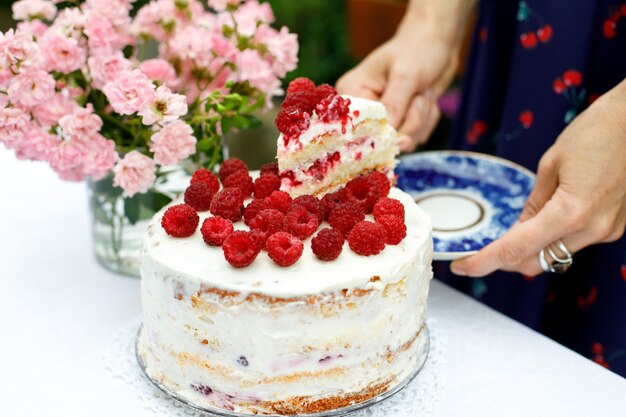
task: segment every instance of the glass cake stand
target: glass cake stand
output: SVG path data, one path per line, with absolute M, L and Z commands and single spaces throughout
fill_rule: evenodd
M 427 325 L 422 330 L 425 334 L 423 352 L 419 352 L 420 356 L 415 368 L 408 377 L 389 390 L 377 396 L 370 399 L 353 405 L 325 411 L 320 413 L 298 414 L 298 416 L 311 417 L 332 417 L 343 416 L 354 412 L 364 408 L 370 407 L 398 393 L 410 383 L 417 375 L 423 367 L 427 359 L 430 348 L 430 335 Z M 204 414 L 225 417 L 249 417 L 253 415 L 252 413 L 241 413 L 227 410 L 213 406 L 198 403 L 183 395 L 170 389 L 164 385 L 150 377 L 145 370 L 147 366 L 139 353 L 139 336 L 141 332 L 141 325 L 137 334 L 135 346 L 135 352 L 137 360 L 146 378 L 157 388 L 178 402 L 194 410 Z M 273 414 L 262 414 L 257 414 L 267 417 L 285 417 L 285 415 Z

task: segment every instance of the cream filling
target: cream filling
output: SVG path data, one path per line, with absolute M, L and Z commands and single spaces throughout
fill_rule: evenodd
M 314 114 L 311 118 L 310 127 L 296 139 L 292 139 L 285 144 L 284 135 L 280 133 L 277 143 L 278 158 L 287 153 L 291 152 L 295 152 L 306 146 L 320 136 L 328 134 L 341 133 L 344 128 L 343 122 L 339 121 L 328 123 L 323 122 Z M 352 96 L 345 95 L 343 96 L 350 99 L 350 114 L 352 118 L 345 127 L 345 141 L 348 142 L 352 140 L 352 127 L 357 125 L 366 119 L 375 120 L 387 118 L 387 113 L 383 104 L 379 102 Z

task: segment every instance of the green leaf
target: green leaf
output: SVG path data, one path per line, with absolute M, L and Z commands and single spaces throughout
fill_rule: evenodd
M 528 19 L 529 14 L 529 10 L 528 5 L 525 1 L 520 1 L 517 16 L 517 20 L 519 21 L 523 21 L 527 19 Z
M 199 141 L 198 141 L 196 146 L 198 151 L 207 151 L 211 148 L 212 144 L 212 140 L 209 138 L 204 138 Z
M 142 206 L 151 210 L 152 212 L 151 216 L 173 200 L 172 198 L 162 193 L 154 191 L 154 192 L 149 191 L 148 193 L 142 195 Z
M 567 111 L 564 117 L 564 122 L 565 124 L 569 124 L 577 115 L 577 114 L 576 110 L 572 109 L 571 109 Z
M 124 200 L 124 213 L 127 218 L 132 225 L 136 224 L 139 219 L 140 203 L 141 195 L 137 194 L 132 197 L 128 198 Z
M 111 198 L 116 197 L 122 194 L 123 190 L 121 188 L 113 186 L 113 176 L 108 176 L 98 181 L 94 181 L 91 183 L 91 187 L 94 193 L 107 198 Z

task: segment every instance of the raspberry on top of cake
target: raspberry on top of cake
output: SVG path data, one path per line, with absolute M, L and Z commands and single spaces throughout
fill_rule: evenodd
M 277 154 L 279 174 L 281 179 L 281 190 L 289 192 L 293 196 L 308 194 L 321 196 L 330 191 L 336 190 L 353 178 L 361 174 L 376 170 L 392 176 L 398 152 L 396 131 L 388 122 L 386 109 L 382 103 L 361 98 L 339 95 L 333 87 L 325 84 L 316 87 L 311 81 L 305 78 L 298 78 L 291 83 L 276 119 L 276 125 L 281 133 L 277 142 Z

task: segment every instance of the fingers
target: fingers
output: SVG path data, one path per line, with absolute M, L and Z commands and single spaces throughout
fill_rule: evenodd
M 431 134 L 439 119 L 440 114 L 436 99 L 433 94 L 429 91 L 424 94 L 414 97 L 408 110 L 407 115 L 402 125 L 399 129 L 399 147 L 402 152 L 409 152 L 414 150 L 417 146 L 426 142 Z
M 535 276 L 544 272 L 540 265 L 538 256 L 540 249 L 536 253 L 531 255 L 515 266 L 507 266 L 502 268 L 503 270 L 513 272 L 518 272 L 526 276 Z M 590 238 L 586 232 L 578 232 L 562 238 L 561 240 L 568 250 L 573 254 L 577 252 L 592 243 L 594 243 Z M 558 250 L 556 252 L 558 256 L 564 255 Z M 548 255 L 547 260 L 551 259 Z
M 483 276 L 502 268 L 515 266 L 534 256 L 542 249 L 558 239 L 570 235 L 573 231 L 573 222 L 568 221 L 567 204 L 563 204 L 562 199 L 557 189 L 555 197 L 546 203 L 537 215 L 523 222 L 518 223 L 500 238 L 487 246 L 475 255 L 462 260 L 453 262 L 450 269 L 456 274 L 477 277 Z
M 529 197 L 519 218 L 520 221 L 525 221 L 536 215 L 553 195 L 558 185 L 557 165 L 550 157 L 548 152 L 541 160 L 539 164 L 535 185 Z
M 391 67 L 388 75 L 386 88 L 380 99 L 386 107 L 389 115 L 389 120 L 392 125 L 397 128 L 402 124 L 405 119 L 408 109 L 412 99 L 415 95 L 420 93 L 419 89 L 418 76 L 413 69 L 409 68 L 404 65 L 396 64 Z

